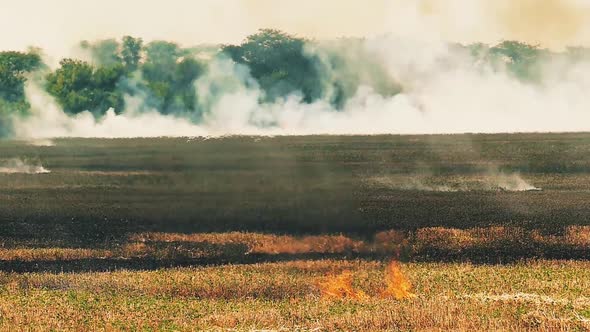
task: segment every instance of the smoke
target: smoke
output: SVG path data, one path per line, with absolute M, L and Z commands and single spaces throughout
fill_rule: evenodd
M 448 192 L 469 191 L 469 186 L 467 186 L 463 183 L 456 183 L 451 185 L 435 183 L 425 175 L 407 175 L 402 178 L 382 176 L 370 179 L 369 184 L 390 189 L 399 190 L 427 191 L 440 192 Z
M 0 20 L 0 29 L 23 32 L 14 34 L 28 44 L 33 43 L 45 48 L 53 60 L 46 60 L 51 65 L 62 56 L 77 54 L 70 45 L 82 39 L 110 37 L 127 33 L 150 40 L 168 38 L 186 44 L 237 42 L 260 27 L 278 28 L 300 35 L 319 39 L 309 43 L 306 48 L 307 56 L 319 59 L 322 76 L 317 79 L 326 93 L 309 104 L 299 91 L 268 103 L 266 92 L 251 75 L 250 69 L 218 55 L 205 61 L 206 71 L 194 83 L 198 114 L 189 110 L 165 114 L 151 103 L 152 96 L 142 93 L 130 93 L 125 97 L 125 109 L 109 110 L 104 117 L 97 118 L 89 112 L 72 115 L 66 114 L 42 87 L 43 81 L 29 80 L 26 87 L 26 95 L 31 108 L 30 114 L 9 119 L 16 138 L 175 136 L 351 134 L 491 133 L 508 132 L 566 132 L 590 130 L 590 102 L 585 96 L 590 87 L 590 58 L 586 55 L 574 60 L 562 54 L 540 60 L 535 64 L 539 82 L 530 82 L 509 71 L 514 59 L 492 64 L 481 54 L 475 55 L 457 47 L 453 42 L 469 43 L 474 42 L 495 43 L 505 39 L 514 39 L 559 50 L 569 45 L 590 45 L 590 3 L 585 0 L 448 0 L 375 0 L 369 5 L 360 0 L 340 1 L 315 1 L 229 0 L 223 6 L 212 0 L 199 1 L 171 0 L 168 6 L 145 4 L 141 15 L 136 15 L 136 5 L 107 0 L 97 4 L 84 4 L 71 0 L 57 0 L 61 5 L 24 1 L 0 5 L 1 12 L 8 13 L 33 8 L 31 20 L 21 20 L 18 15 L 8 15 Z M 367 38 L 358 43 L 339 40 L 323 41 L 340 36 L 362 36 Z M 22 40 L 6 40 L 1 47 L 16 47 Z M 344 63 L 336 68 L 329 61 L 334 55 Z M 346 98 L 334 103 L 340 97 L 334 86 L 342 87 Z M 142 84 L 140 77 L 134 77 L 129 85 Z M 220 17 L 226 24 L 211 21 L 210 17 Z M 60 27 L 65 31 L 51 31 L 44 27 Z M 57 20 L 61 24 L 39 23 L 48 21 Z
M 48 94 L 33 82 L 27 84 L 25 92 L 28 100 L 31 105 L 31 113 L 25 117 L 19 117 L 14 120 L 15 137 L 23 139 L 38 139 L 58 137 L 106 137 L 110 138 L 123 137 L 191 136 L 197 136 L 205 134 L 200 127 L 196 126 L 187 119 L 182 119 L 171 116 L 165 116 L 153 110 L 139 112 L 138 108 L 141 102 L 131 97 L 126 98 L 127 111 L 122 114 L 118 115 L 111 108 L 101 120 L 96 118 L 89 112 L 84 112 L 74 116 L 66 114 Z
M 47 174 L 51 172 L 45 168 L 41 165 L 33 165 L 26 162 L 21 159 L 16 158 L 14 159 L 10 159 L 1 164 L 0 165 L 0 173 L 7 174 L 21 173 L 28 174 Z
M 506 191 L 510 192 L 541 191 L 542 189 L 531 184 L 527 181 L 517 172 L 509 172 L 501 171 L 495 167 L 490 167 L 486 170 L 481 170 L 473 175 L 459 175 L 433 176 L 425 172 L 414 174 L 409 174 L 385 176 L 374 177 L 368 180 L 369 184 L 384 188 L 396 190 L 407 190 L 437 192 L 458 192 L 481 191 Z
M 97 118 L 88 112 L 68 116 L 45 91 L 33 79 L 26 84 L 26 95 L 31 107 L 31 114 L 13 119 L 15 136 L 19 138 L 84 137 L 189 136 L 345 134 L 382 134 L 540 132 L 590 131 L 590 101 L 585 97 L 590 88 L 590 61 L 582 59 L 572 60 L 563 56 L 540 61 L 537 65 L 541 78 L 539 83 L 528 82 L 501 67 L 510 65 L 508 60 L 498 68 L 476 58 L 465 50 L 446 43 L 386 36 L 364 40 L 361 45 L 363 52 L 362 58 L 343 41 L 336 50 L 346 61 L 348 70 L 358 71 L 355 83 L 359 85 L 339 109 L 334 106 L 329 95 L 310 103 L 303 102 L 303 97 L 297 92 L 271 102 L 264 102 L 264 92 L 251 76 L 248 68 L 219 55 L 208 62 L 206 72 L 195 81 L 194 87 L 201 116 L 195 117 L 193 113 L 162 114 L 149 107 L 148 96 L 138 94 L 125 96 L 125 109 L 119 114 L 110 109 L 103 118 Z M 401 92 L 389 94 L 381 92 L 375 73 L 400 85 Z M 321 78 L 324 84 L 338 82 L 344 84 L 351 78 L 345 75 L 326 71 Z M 309 47 L 308 54 L 319 54 L 319 59 L 324 59 L 326 53 L 335 51 L 319 43 Z
M 494 43 L 503 39 L 513 39 L 555 47 L 590 44 L 590 24 L 589 1 L 583 0 L 373 0 L 369 2 L 361 0 L 284 0 L 226 0 L 222 3 L 216 0 L 170 0 L 166 2 L 146 2 L 139 7 L 137 3 L 108 0 L 92 3 L 69 0 L 40 1 L 36 0 L 22 0 L 0 2 L 0 30 L 16 32 L 3 36 L 0 47 L 8 49 L 24 49 L 30 45 L 38 45 L 53 55 L 65 56 L 71 49 L 71 45 L 82 39 L 98 39 L 127 34 L 142 37 L 147 40 L 170 39 L 189 45 L 204 43 L 237 42 L 262 27 L 276 28 L 317 39 L 337 38 L 343 36 L 373 36 L 384 33 L 400 33 L 417 38 L 438 38 L 449 41 Z
M 587 40 L 590 31 L 588 23 L 590 16 L 590 3 L 586 0 L 545 0 L 541 1 L 533 0 L 502 0 L 494 10 L 501 30 L 505 34 L 509 34 L 510 38 L 543 44 L 548 47 L 562 47 L 569 44 L 580 44 Z
M 29 145 L 39 147 L 51 147 L 55 146 L 55 142 L 53 140 L 47 139 L 34 139 L 27 142 Z
M 541 189 L 530 184 L 522 178 L 519 174 L 515 173 L 508 174 L 504 173 L 498 173 L 491 176 L 491 180 L 490 184 L 497 184 L 497 188 L 501 190 L 508 191 L 540 191 Z

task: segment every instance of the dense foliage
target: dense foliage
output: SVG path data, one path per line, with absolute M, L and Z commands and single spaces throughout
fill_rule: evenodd
M 65 59 L 60 62 L 61 67 L 55 71 L 46 76 L 47 86 L 47 91 L 55 97 L 65 111 L 75 114 L 85 111 L 90 111 L 99 115 L 102 111 L 112 108 L 120 111 L 123 107 L 122 91 L 117 88 L 119 81 L 125 73 L 123 65 L 115 64 L 95 68 L 90 64 L 81 60 L 69 59 Z
M 305 53 L 306 40 L 294 37 L 276 30 L 262 30 L 257 34 L 249 36 L 241 45 L 229 45 L 222 48 L 235 62 L 248 66 L 253 77 L 257 80 L 264 91 L 268 100 L 273 100 L 279 97 L 284 97 L 294 92 L 300 92 L 305 102 L 311 102 L 321 97 L 322 93 L 320 85 L 320 72 L 315 63 L 317 59 Z
M 254 35 L 250 36 L 240 45 L 227 45 L 222 47 L 222 51 L 229 55 L 237 63 L 246 65 L 265 93 L 266 101 L 273 101 L 279 98 L 283 98 L 294 93 L 300 93 L 304 102 L 310 103 L 319 99 L 326 99 L 339 108 L 346 100 L 355 93 L 361 84 L 366 84 L 374 88 L 377 92 L 387 95 L 398 93 L 399 88 L 386 73 L 382 65 L 363 49 L 363 39 L 349 39 L 326 43 L 322 43 L 292 36 L 276 30 L 265 29 Z
M 10 130 L 10 115 L 15 113 L 20 114 L 24 113 L 30 107 L 25 97 L 24 86 L 26 79 L 26 74 L 41 67 L 41 57 L 34 49 L 29 52 L 27 53 L 9 51 L 5 52 L 0 52 L 0 137 L 9 134 Z

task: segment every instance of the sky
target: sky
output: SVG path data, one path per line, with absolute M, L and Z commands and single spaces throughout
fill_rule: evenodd
M 389 33 L 422 38 L 436 38 L 449 41 L 466 42 L 495 42 L 504 39 L 516 39 L 553 48 L 561 48 L 568 45 L 590 45 L 590 0 L 191 0 L 142 1 L 138 0 L 22 0 L 16 1 L 0 0 L 0 28 L 3 32 L 0 41 L 1 49 L 24 49 L 30 45 L 41 47 L 49 54 L 68 55 L 79 40 L 91 40 L 131 35 L 150 40 L 160 39 L 173 40 L 185 45 L 205 43 L 236 43 L 261 28 L 278 28 L 297 35 L 320 39 L 354 36 L 370 37 Z

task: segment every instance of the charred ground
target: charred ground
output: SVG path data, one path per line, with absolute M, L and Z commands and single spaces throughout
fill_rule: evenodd
M 501 134 L 495 135 L 247 137 L 204 138 L 112 139 L 55 139 L 50 144 L 10 141 L 0 142 L 0 154 L 4 160 L 20 160 L 33 165 L 42 165 L 50 174 L 0 173 L 0 234 L 4 248 L 19 247 L 109 248 L 124 245 L 133 234 L 153 232 L 166 233 L 247 232 L 298 236 L 343 234 L 352 238 L 370 242 L 376 233 L 393 230 L 414 238 L 420 229 L 435 227 L 462 230 L 499 227 L 522 230 L 528 237 L 533 230 L 543 236 L 563 236 L 574 229 L 584 230 L 590 219 L 590 191 L 590 134 Z M 565 248 L 534 250 L 537 245 L 526 239 L 516 239 L 527 247 L 515 257 L 585 258 L 588 254 L 585 250 L 573 254 Z M 540 191 L 512 191 L 504 189 L 501 178 L 514 176 L 544 190 Z M 475 255 L 480 257 L 487 249 Z
M 429 226 L 464 228 L 497 225 L 521 226 L 558 231 L 569 225 L 586 225 L 590 213 L 588 185 L 590 181 L 590 134 L 514 134 L 510 135 L 388 136 L 235 137 L 212 139 L 163 138 L 159 139 L 56 139 L 53 146 L 35 146 L 25 142 L 4 141 L 0 143 L 0 154 L 3 160 L 16 158 L 44 166 L 51 174 L 0 174 L 0 209 L 2 233 L 17 235 L 40 233 L 44 237 L 75 232 L 78 239 L 85 232 L 99 236 L 96 232 L 157 231 L 191 232 L 210 231 L 255 231 L 297 234 L 344 232 L 363 235 L 391 229 L 408 230 Z M 514 174 L 545 190 L 538 192 L 512 192 L 488 186 L 477 187 L 478 179 L 491 173 Z M 461 183 L 476 183 L 464 188 Z M 444 186 L 455 190 L 438 190 Z

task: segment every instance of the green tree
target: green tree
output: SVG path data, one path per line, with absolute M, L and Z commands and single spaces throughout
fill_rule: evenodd
M 147 88 L 153 98 L 149 100 L 150 106 L 156 108 L 164 113 L 194 112 L 196 104 L 196 95 L 193 83 L 203 71 L 202 65 L 195 59 L 191 56 L 190 51 L 180 48 L 177 44 L 163 41 L 154 41 L 145 46 L 146 58 L 140 69 Z
M 305 45 L 307 41 L 273 29 L 264 29 L 255 34 L 250 36 L 240 45 L 227 45 L 222 47 L 223 52 L 227 53 L 235 62 L 249 66 L 252 75 L 259 83 L 261 87 L 266 93 L 266 99 L 271 101 L 279 97 L 283 97 L 297 91 L 302 93 L 304 101 L 311 102 L 321 97 L 323 92 L 320 81 L 319 72 L 316 66 L 317 59 L 305 54 Z
M 122 42 L 122 48 L 120 54 L 124 64 L 128 71 L 134 71 L 138 69 L 141 60 L 143 47 L 143 40 L 140 38 L 136 38 L 129 36 L 124 36 Z
M 174 80 L 175 102 L 177 108 L 181 107 L 189 111 L 196 111 L 196 91 L 194 85 L 195 80 L 203 73 L 203 66 L 194 58 L 187 57 L 178 62 L 176 67 Z
M 6 52 L 0 52 L 0 137 L 9 136 L 12 132 L 12 119 L 15 114 L 24 114 L 29 110 L 30 106 L 25 97 L 24 86 L 27 79 L 26 74 L 35 70 L 42 66 L 41 58 L 38 51 L 33 50 L 27 53 L 10 51 Z
M 39 54 L 35 53 L 26 53 L 10 51 L 8 52 L 0 52 L 0 98 L 8 102 L 19 102 L 24 101 L 24 83 L 26 80 L 25 74 L 39 68 L 41 61 Z
M 119 64 L 108 66 L 95 68 L 88 63 L 80 60 L 68 59 L 63 59 L 60 63 L 60 68 L 46 76 L 46 87 L 48 92 L 55 97 L 65 111 L 72 114 L 76 114 L 85 111 L 90 111 L 98 117 L 111 107 L 120 112 L 123 107 L 123 100 L 121 91 L 118 88 L 118 83 L 125 73 L 123 65 Z

